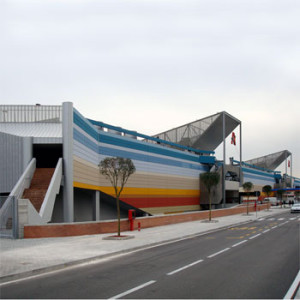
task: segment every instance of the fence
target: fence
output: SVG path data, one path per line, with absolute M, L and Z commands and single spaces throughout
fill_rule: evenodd
M 17 202 L 17 198 L 12 196 L 5 197 L 1 196 L 0 197 L 0 237 L 3 238 L 18 238 L 18 217 L 17 208 L 18 210 Z

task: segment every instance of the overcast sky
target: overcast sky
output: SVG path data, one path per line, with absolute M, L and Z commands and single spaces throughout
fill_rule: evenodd
M 60 104 L 65 101 L 71 101 L 84 116 L 145 134 L 152 135 L 219 112 L 225 111 L 242 121 L 243 145 L 243 160 L 251 159 L 287 149 L 293 153 L 293 175 L 300 178 L 300 0 L 153 0 L 149 1 L 105 0 L 44 0 L 38 1 L 16 0 L 0 0 L 0 104 Z M 231 145 L 228 138 L 227 154 L 239 160 L 239 148 Z M 217 157 L 222 158 L 221 151 L 217 150 Z

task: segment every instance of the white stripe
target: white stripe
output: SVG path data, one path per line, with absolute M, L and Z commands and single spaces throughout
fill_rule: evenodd
M 275 226 L 271 227 L 271 229 L 274 229 L 278 227 L 279 226 Z
M 274 218 L 270 218 L 266 220 L 271 221 L 275 220 L 275 218 Z
M 207 257 L 210 258 L 211 258 L 220 254 L 229 250 L 231 249 L 229 248 L 225 248 L 227 249 L 224 249 L 220 251 L 209 256 Z
M 287 293 L 284 297 L 283 299 L 292 299 L 293 295 L 294 297 L 294 293 L 295 293 L 300 281 L 300 271 L 298 271 L 298 273 L 294 281 L 289 289 Z
M 266 219 L 264 218 L 259 218 L 258 221 L 262 221 Z
M 134 292 L 143 288 L 152 284 L 156 282 L 157 281 L 152 280 L 150 281 L 145 283 L 129 290 L 115 296 L 108 299 L 115 299 L 122 298 L 122 297 Z
M 262 233 L 258 234 L 249 238 L 249 239 L 253 239 L 261 235 L 261 234 Z
M 270 229 L 268 229 L 264 231 L 261 233 L 265 233 L 270 231 Z
M 291 218 L 288 220 L 295 220 L 297 218 L 293 217 L 295 218 Z
M 285 218 L 279 218 L 278 220 L 283 221 L 281 220 L 285 220 Z
M 188 268 L 193 266 L 197 264 L 202 262 L 204 260 L 199 260 L 197 261 L 196 261 L 192 263 L 182 267 L 178 269 L 171 272 L 167 273 L 167 275 L 172 275 L 181 271 Z
M 235 247 L 240 245 L 248 241 L 246 240 L 244 240 L 240 242 L 233 245 L 232 247 Z

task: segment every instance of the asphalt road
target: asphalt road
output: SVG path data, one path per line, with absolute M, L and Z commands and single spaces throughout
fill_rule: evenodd
M 254 222 L 209 234 L 203 235 L 125 255 L 104 261 L 32 278 L 7 284 L 1 286 L 1 298 L 53 298 L 106 298 L 137 298 L 142 299 L 149 298 L 154 299 L 173 298 L 231 298 L 235 299 L 248 298 L 283 298 L 288 290 L 299 270 L 299 220 L 299 215 L 293 215 L 286 213 L 279 216 L 265 219 L 260 219 Z

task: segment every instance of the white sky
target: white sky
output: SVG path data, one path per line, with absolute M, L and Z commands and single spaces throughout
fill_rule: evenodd
M 0 104 L 60 104 L 64 101 L 72 101 L 74 105 L 84 116 L 145 134 L 152 135 L 224 110 L 242 121 L 243 141 L 243 160 L 250 159 L 287 149 L 293 153 L 293 175 L 300 177 L 300 16 L 300 0 L 294 0 L 140 0 L 43 0 L 39 1 L 15 0 L 0 0 Z M 239 159 L 238 147 L 231 146 L 228 139 L 227 154 Z M 218 159 L 223 158 L 217 150 Z

